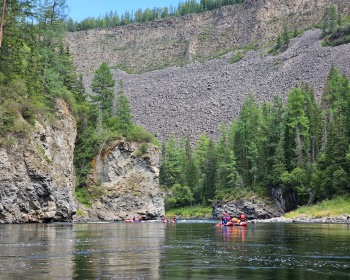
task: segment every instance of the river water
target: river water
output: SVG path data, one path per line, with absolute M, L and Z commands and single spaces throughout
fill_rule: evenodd
M 177 279 L 323 279 L 350 279 L 350 226 L 343 224 L 273 224 L 263 223 L 255 225 L 249 223 L 247 228 L 235 227 L 216 227 L 214 221 L 180 221 L 176 224 L 165 224 L 158 222 L 136 223 L 79 223 L 0 225 L 0 279 Z

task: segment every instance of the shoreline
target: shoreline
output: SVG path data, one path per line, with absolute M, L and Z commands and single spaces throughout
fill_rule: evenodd
M 248 222 L 255 223 L 310 223 L 331 224 L 350 224 L 350 214 L 349 216 L 339 215 L 341 216 L 333 217 L 323 217 L 319 218 L 307 217 L 291 217 L 293 218 L 278 217 L 267 219 L 257 219 L 251 220 Z

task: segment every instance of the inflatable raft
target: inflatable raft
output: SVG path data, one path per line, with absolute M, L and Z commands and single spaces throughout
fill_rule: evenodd
M 245 226 L 246 228 L 247 224 L 246 222 L 238 223 L 229 222 L 226 224 L 219 223 L 215 226 L 232 226 L 230 227 L 235 226 Z

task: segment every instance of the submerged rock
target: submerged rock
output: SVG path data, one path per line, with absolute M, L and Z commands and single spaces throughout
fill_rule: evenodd
M 89 188 L 97 188 L 103 193 L 101 197 L 94 202 L 90 209 L 82 205 L 78 206 L 84 215 L 78 215 L 74 216 L 74 220 L 78 221 L 117 220 L 121 220 L 135 216 L 147 219 L 157 219 L 165 214 L 163 194 L 160 190 L 159 183 L 159 168 L 161 164 L 161 153 L 158 147 L 148 143 L 147 152 L 142 155 L 137 155 L 140 144 L 121 140 L 110 146 L 108 150 L 98 155 L 94 160 L 94 166 L 87 178 Z
M 278 206 L 275 202 L 269 199 L 260 199 L 250 198 L 248 199 L 240 199 L 235 201 L 227 202 L 216 202 L 213 206 L 213 210 L 212 214 L 215 219 L 221 219 L 223 213 L 229 213 L 230 216 L 239 218 L 243 210 L 245 216 L 248 220 L 255 219 L 267 219 L 284 215 L 284 213 Z
M 73 154 L 77 130 L 75 120 L 67 106 L 63 101 L 56 101 L 56 107 L 57 119 L 51 121 L 44 119 L 35 122 L 35 127 L 29 129 L 34 129 L 29 134 L 29 139 L 23 139 L 5 149 L 0 147 L 0 223 L 16 223 L 39 222 L 62 221 L 71 221 L 72 217 L 76 212 L 73 192 L 74 188 L 74 179 Z

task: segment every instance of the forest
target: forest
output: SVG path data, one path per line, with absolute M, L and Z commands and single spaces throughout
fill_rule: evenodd
M 135 23 L 148 22 L 157 19 L 172 17 L 178 17 L 190 14 L 201 13 L 212 10 L 231 5 L 243 3 L 245 0 L 200 0 L 200 3 L 196 0 L 187 0 L 183 2 L 179 2 L 178 7 L 171 6 L 162 8 L 156 7 L 152 9 L 148 8 L 144 10 L 140 9 L 136 11 L 127 11 L 123 14 L 119 15 L 117 11 L 111 11 L 103 16 L 85 18 L 79 22 L 75 21 L 71 18 L 67 19 L 66 26 L 67 31 L 72 32 L 92 29 L 101 28 L 110 28 Z
M 222 124 L 219 129 L 220 137 L 218 143 L 202 134 L 192 147 L 189 134 L 177 141 L 172 133 L 168 142 L 162 144 L 163 163 L 161 169 L 160 184 L 167 191 L 166 208 L 189 206 L 195 204 L 210 205 L 213 201 L 222 200 L 226 201 L 249 196 L 254 192 L 262 196 L 270 196 L 272 188 L 278 188 L 285 192 L 297 193 L 298 205 L 314 203 L 326 199 L 350 194 L 350 95 L 349 78 L 332 67 L 325 81 L 322 98 L 318 103 L 315 98 L 313 88 L 304 83 L 290 91 L 284 103 L 282 96 L 275 96 L 272 103 L 266 102 L 258 103 L 253 93 L 248 94 L 237 119 L 228 124 Z

